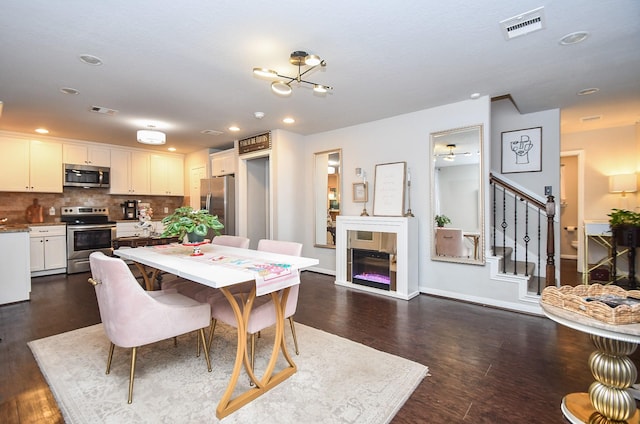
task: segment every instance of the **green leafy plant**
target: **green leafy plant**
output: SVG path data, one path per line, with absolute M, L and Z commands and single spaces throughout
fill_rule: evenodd
M 436 215 L 435 218 L 436 223 L 438 227 L 444 227 L 445 223 L 446 224 L 452 223 L 451 222 L 450 218 L 445 215 Z
M 191 206 L 186 206 L 175 209 L 174 213 L 163 218 L 162 222 L 166 227 L 161 237 L 167 237 L 178 236 L 180 240 L 183 240 L 185 235 L 190 234 L 194 234 L 198 236 L 203 237 L 207 235 L 209 229 L 213 229 L 216 235 L 220 235 L 220 230 L 225 226 L 218 220 L 217 216 L 209 214 L 207 210 L 194 210 Z
M 610 219 L 609 218 L 609 223 L 611 227 L 624 226 L 640 226 L 640 213 L 622 209 L 612 209 L 611 213 L 607 215 Z

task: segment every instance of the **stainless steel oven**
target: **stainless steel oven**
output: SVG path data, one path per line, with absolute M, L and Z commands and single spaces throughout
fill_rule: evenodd
M 104 207 L 87 207 L 77 206 L 75 207 L 63 207 L 61 210 L 61 220 L 67 223 L 67 273 L 70 274 L 90 271 L 89 260 L 89 255 L 94 252 L 100 251 L 108 255 L 112 255 L 112 241 L 116 235 L 116 223 L 109 221 L 108 208 Z

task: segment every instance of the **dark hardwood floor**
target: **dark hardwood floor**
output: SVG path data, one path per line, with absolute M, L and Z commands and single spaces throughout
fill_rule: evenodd
M 567 393 L 587 390 L 592 380 L 587 361 L 593 347 L 586 335 L 559 325 L 543 317 L 533 316 L 423 295 L 408 302 L 354 291 L 333 285 L 333 277 L 304 271 L 296 321 L 426 365 L 430 372 L 395 417 L 393 423 L 506 423 L 523 422 L 566 423 L 560 410 L 561 399 Z M 88 273 L 33 278 L 31 301 L 0 307 L 0 423 L 62 423 L 62 418 L 54 399 L 25 342 L 98 323 L 100 319 L 93 289 L 87 282 Z M 581 281 L 575 272 L 575 263 L 562 263 L 563 283 L 575 284 Z M 637 363 L 637 351 L 632 358 Z

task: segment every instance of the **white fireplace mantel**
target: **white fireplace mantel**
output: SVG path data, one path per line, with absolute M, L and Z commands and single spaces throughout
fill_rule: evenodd
M 335 284 L 363 291 L 409 300 L 419 294 L 419 276 L 418 225 L 417 218 L 401 217 L 342 216 L 338 216 L 336 231 L 336 277 Z M 396 290 L 384 290 L 351 283 L 347 275 L 348 261 L 347 255 L 348 249 L 348 231 L 363 231 L 396 233 Z

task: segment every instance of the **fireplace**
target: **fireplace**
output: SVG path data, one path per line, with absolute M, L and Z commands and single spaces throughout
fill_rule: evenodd
M 390 290 L 395 290 L 395 273 L 392 269 L 391 255 L 387 252 L 362 249 L 351 249 L 351 283 L 357 284 L 389 291 Z

